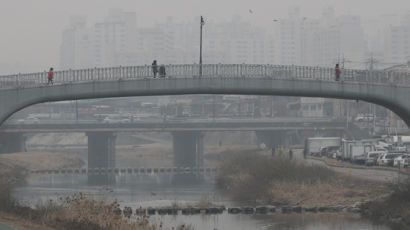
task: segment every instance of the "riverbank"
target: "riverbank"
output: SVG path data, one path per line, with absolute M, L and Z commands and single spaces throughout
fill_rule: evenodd
M 258 153 L 241 152 L 237 154 L 231 154 L 222 162 L 217 181 L 218 187 L 223 190 L 237 201 L 246 201 L 245 203 L 250 205 L 269 204 L 278 206 L 283 205 L 324 206 L 349 206 L 375 199 L 390 192 L 388 184 L 360 179 L 350 176 L 342 175 L 324 167 L 313 165 L 307 165 L 302 163 L 279 157 L 272 157 Z
M 7 214 L 9 213 L 0 212 L 0 222 L 1 222 L 17 230 L 55 230 L 55 229 L 41 224 L 35 223 L 32 221 L 28 220 L 25 218 L 19 217 L 15 215 Z
M 9 166 L 14 166 L 28 170 L 40 170 L 51 169 L 74 168 L 80 168 L 84 166 L 85 162 L 81 158 L 67 154 L 55 152 L 18 152 L 20 153 L 0 154 L 0 161 Z
M 398 184 L 393 187 L 393 192 L 388 196 L 386 196 L 380 199 L 370 201 L 361 205 L 361 212 L 362 216 L 368 218 L 377 223 L 386 223 L 393 227 L 393 229 L 410 229 L 410 180 L 403 183 Z
M 14 186 L 24 184 L 24 177 L 20 172 L 24 169 L 9 163 L 0 162 L 0 221 L 5 223 L 20 230 L 32 229 L 59 230 L 145 230 L 168 229 L 181 229 L 182 225 L 170 226 L 165 227 L 155 221 L 150 221 L 148 216 L 143 216 L 130 220 L 130 216 L 121 215 L 121 210 L 118 201 L 111 202 L 106 199 L 93 199 L 93 197 L 86 196 L 81 193 L 77 193 L 67 197 L 61 197 L 56 200 L 50 200 L 41 203 L 37 203 L 34 208 L 22 204 L 15 200 L 12 195 Z M 182 229 L 191 229 L 185 227 Z

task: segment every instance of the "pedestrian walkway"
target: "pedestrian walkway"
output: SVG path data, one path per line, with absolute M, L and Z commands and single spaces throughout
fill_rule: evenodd
M 15 229 L 11 227 L 0 222 L 0 230 L 15 230 Z

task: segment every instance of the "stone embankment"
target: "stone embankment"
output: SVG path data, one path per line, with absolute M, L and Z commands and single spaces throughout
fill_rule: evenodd
M 123 210 L 119 209 L 114 210 L 115 214 L 119 215 L 123 214 L 125 217 L 129 217 L 134 214 L 142 216 L 146 215 L 150 216 L 155 215 L 196 215 L 200 214 L 205 215 L 216 215 L 226 213 L 234 215 L 237 214 L 241 214 L 252 215 L 257 214 L 261 215 L 282 214 L 299 213 L 297 214 L 310 213 L 359 213 L 360 211 L 359 204 L 356 204 L 352 206 L 284 206 L 279 207 L 273 206 L 267 205 L 269 206 L 246 207 L 232 207 L 228 208 L 224 207 L 216 207 L 198 208 L 194 207 L 180 208 L 175 208 L 171 207 L 167 208 L 141 208 L 137 209 L 133 212 L 132 208 L 126 206 Z

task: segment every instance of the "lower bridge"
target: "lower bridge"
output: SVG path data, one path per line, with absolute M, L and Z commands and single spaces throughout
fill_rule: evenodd
M 67 174 L 88 175 L 102 175 L 113 174 L 117 175 L 130 174 L 138 175 L 157 174 L 215 174 L 218 172 L 218 168 L 196 167 L 162 167 L 158 168 L 93 168 L 59 169 L 35 170 L 27 170 L 23 172 L 26 175 L 63 175 Z

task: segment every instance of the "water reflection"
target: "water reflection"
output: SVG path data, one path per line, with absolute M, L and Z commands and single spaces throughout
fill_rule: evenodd
M 82 192 L 98 199 L 118 200 L 122 207 L 127 206 L 132 207 L 134 210 L 140 207 L 150 207 L 167 206 L 177 203 L 181 205 L 188 203 L 193 203 L 205 199 L 217 204 L 222 204 L 226 206 L 236 206 L 230 199 L 216 191 L 213 183 L 206 183 L 187 186 L 180 185 L 176 187 L 170 183 L 163 183 L 165 180 L 153 177 L 152 180 L 145 178 L 137 183 L 119 183 L 115 187 L 109 188 L 87 186 L 81 178 L 75 178 L 69 177 L 66 184 L 56 183 L 49 178 L 38 178 L 30 181 L 26 187 L 16 189 L 15 196 L 24 203 L 33 205 L 39 200 L 44 200 L 53 199 L 70 195 L 76 192 Z M 149 219 L 158 223 L 163 223 L 167 226 L 177 226 L 183 224 L 190 225 L 197 230 L 212 230 L 216 229 L 231 230 L 248 230 L 252 229 L 261 230 L 314 230 L 349 230 L 353 229 L 368 230 L 390 230 L 390 228 L 383 226 L 377 226 L 365 220 L 361 219 L 358 215 L 348 214 L 344 215 L 336 214 L 307 214 L 303 215 L 297 214 L 284 215 L 280 214 L 264 215 L 233 215 L 225 213 L 218 215 L 180 215 L 174 216 L 166 215 L 162 216 L 158 215 L 153 216 Z M 83 182 L 79 184 L 78 181 Z

